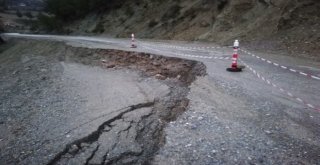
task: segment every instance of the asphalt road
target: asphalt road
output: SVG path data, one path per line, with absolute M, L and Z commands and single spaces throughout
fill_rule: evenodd
M 232 47 L 221 47 L 210 43 L 194 42 L 137 40 L 137 48 L 130 48 L 131 39 L 115 39 L 99 37 L 84 37 L 10 34 L 1 34 L 6 38 L 16 38 L 63 41 L 70 45 L 80 47 L 114 49 L 144 52 L 201 61 L 206 65 L 208 76 L 200 77 L 190 86 L 191 91 L 188 96 L 190 100 L 189 110 L 179 117 L 177 121 L 171 122 L 166 129 L 166 142 L 154 158 L 154 164 L 276 164 L 320 164 L 320 63 L 273 53 L 264 53 L 264 50 L 253 52 L 239 46 L 244 51 L 240 51 L 240 64 L 246 66 L 243 72 L 237 73 L 226 72 L 226 68 L 231 65 Z

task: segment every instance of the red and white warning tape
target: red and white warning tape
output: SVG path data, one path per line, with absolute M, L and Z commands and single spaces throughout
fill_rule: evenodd
M 320 107 L 317 107 L 292 94 L 291 92 L 287 91 L 284 89 L 275 84 L 263 76 L 255 70 L 250 66 L 243 61 L 244 60 L 239 59 L 250 71 L 260 79 L 265 82 L 269 85 L 275 88 L 281 92 L 282 93 L 286 94 L 286 95 L 300 103 L 304 104 L 307 107 L 316 111 L 320 112 Z M 192 57 L 196 58 L 213 59 L 231 59 L 228 57 L 220 57 L 204 56 L 192 55 L 181 53 L 177 53 L 169 52 L 171 53 L 179 56 Z M 262 61 L 266 61 L 266 62 L 280 67 L 284 69 L 288 69 L 293 72 L 297 72 L 303 75 L 307 73 L 300 72 L 296 70 L 288 68 L 289 67 L 282 66 L 269 60 L 264 59 L 260 57 L 259 57 Z M 167 47 L 184 49 L 193 49 L 192 47 L 188 47 L 170 46 L 165 46 Z M 201 47 L 197 48 L 194 49 L 204 49 L 217 48 L 215 47 Z M 160 51 L 161 50 L 151 48 L 147 46 L 144 46 L 145 48 L 156 51 Z M 315 76 L 311 78 L 313 78 L 319 80 L 318 77 Z M 248 54 L 248 53 L 248 51 L 244 52 Z M 252 55 L 252 53 L 251 53 L 248 55 Z
M 287 91 L 284 89 L 275 84 L 263 76 L 243 61 L 244 60 L 239 59 L 250 71 L 260 79 L 265 82 L 269 85 L 275 88 L 286 95 L 300 103 L 304 104 L 307 107 L 316 111 L 320 112 L 320 107 L 317 107 L 292 94 L 291 92 Z M 312 75 L 299 71 L 290 68 L 273 62 L 269 60 L 259 57 L 245 50 L 241 49 L 240 50 L 259 59 L 275 66 L 281 67 L 281 68 L 290 70 L 292 72 L 298 73 L 305 76 L 308 76 L 314 79 L 319 80 L 320 80 L 320 78 L 316 76 Z M 228 57 L 220 57 L 204 56 L 192 55 L 180 53 L 174 53 L 170 53 L 180 56 L 191 57 L 197 58 L 216 59 L 231 59 Z M 181 49 L 194 49 L 198 50 L 209 49 L 214 49 L 221 48 L 223 47 L 184 47 L 178 46 L 164 45 L 162 46 L 167 47 Z M 145 47 L 147 48 L 155 51 L 159 51 L 161 50 L 151 48 L 146 46 Z
M 156 46 L 164 47 L 169 48 L 183 49 L 188 50 L 202 50 L 211 49 L 215 49 L 226 48 L 221 46 L 212 47 L 206 46 L 208 47 L 202 47 L 186 46 L 176 46 L 164 44 L 156 44 Z
M 304 104 L 305 106 L 316 111 L 320 112 L 320 107 L 317 107 L 300 98 L 295 96 L 290 92 L 289 92 L 284 89 L 273 83 L 269 80 L 263 76 L 255 70 L 250 66 L 244 62 L 244 61 L 240 59 L 241 62 L 255 75 L 260 79 L 273 87 L 277 89 L 281 92 L 293 99 L 299 102 L 300 103 Z
M 215 47 L 190 47 L 176 46 L 166 45 L 162 45 L 165 47 L 174 48 L 185 49 L 198 50 L 213 49 L 217 49 L 224 48 L 219 46 Z
M 248 51 L 243 49 L 240 49 L 238 50 L 242 51 L 247 54 L 253 56 L 251 57 L 256 57 L 256 58 L 261 60 L 272 65 L 289 71 L 303 76 L 306 77 L 314 79 L 320 81 L 320 77 L 309 73 L 306 73 L 302 71 L 297 70 L 287 66 L 281 65 L 279 64 L 258 56 Z M 191 50 L 200 50 L 213 49 L 226 48 L 231 46 L 221 47 L 223 46 L 211 47 L 189 47 L 175 46 L 163 44 L 158 44 L 161 46 L 172 48 L 180 49 Z M 218 59 L 215 57 L 213 57 L 213 59 Z M 217 58 L 220 59 L 222 58 Z M 201 58 L 200 56 L 199 58 Z M 226 57 L 225 59 L 227 59 Z
M 196 58 L 209 59 L 213 59 L 224 60 L 228 60 L 232 58 L 228 57 L 219 57 L 207 56 L 193 55 L 184 53 L 180 53 L 170 52 L 170 53 L 178 56 L 189 57 Z M 165 52 L 158 49 L 155 49 L 148 46 L 144 46 L 146 45 L 145 43 L 143 47 L 147 48 L 147 49 L 155 51 L 158 51 Z M 149 45 L 152 46 L 154 45 Z
M 260 60 L 273 65 L 275 66 L 289 71 L 303 76 L 306 77 L 311 78 L 316 80 L 320 80 L 320 77 L 309 73 L 305 73 L 305 72 L 282 65 L 279 64 L 258 56 L 246 50 L 242 49 L 239 49 L 242 51 L 247 54 L 253 56 L 251 57 L 255 57 Z M 198 50 L 213 49 L 217 49 L 231 47 L 229 46 L 223 47 L 219 46 L 215 47 L 189 47 L 175 46 L 162 44 L 162 46 L 172 48 L 182 49 L 191 50 Z
M 257 59 L 261 59 L 260 60 L 273 65 L 280 68 L 291 71 L 291 72 L 296 73 L 305 77 L 311 78 L 316 80 L 320 80 L 320 77 L 307 73 L 294 69 L 291 68 L 286 66 L 282 65 L 279 64 L 266 59 L 258 56 L 246 50 L 242 49 L 239 49 L 243 52 L 247 54 L 253 56 L 251 57 L 256 57 Z

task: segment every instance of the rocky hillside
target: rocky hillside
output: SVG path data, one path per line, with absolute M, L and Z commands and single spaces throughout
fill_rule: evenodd
M 105 33 L 103 34 L 119 37 L 128 37 L 133 31 L 140 38 L 174 39 L 177 40 L 198 40 L 213 41 L 221 43 L 227 43 L 236 38 L 241 40 L 241 41 L 258 48 L 282 50 L 286 49 L 298 55 L 311 54 L 317 54 L 320 50 L 320 37 L 319 33 L 320 25 L 320 0 L 183 0 L 165 0 L 153 1 L 149 0 L 135 1 L 123 0 L 122 3 L 118 2 L 116 7 L 88 14 L 85 19 L 81 19 L 75 22 L 70 23 L 70 28 L 75 34 L 84 33 Z

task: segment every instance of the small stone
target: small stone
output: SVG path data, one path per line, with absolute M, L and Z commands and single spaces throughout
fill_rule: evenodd
M 111 127 L 106 126 L 104 129 L 105 132 L 107 132 L 111 130 Z
M 13 153 L 13 158 L 17 159 L 19 156 L 20 155 L 14 154 Z
M 212 150 L 211 153 L 215 154 L 219 151 L 216 150 Z
M 210 156 L 212 155 L 208 155 L 206 156 L 212 159 L 215 157 Z
M 175 124 L 175 121 L 171 121 L 170 124 L 173 124 L 171 125 Z
M 113 64 L 110 64 L 105 67 L 109 68 L 113 68 L 117 65 Z
M 271 131 L 267 130 L 263 132 L 265 132 L 265 133 L 269 134 L 273 133 Z
M 194 130 L 198 128 L 197 127 L 196 125 L 191 125 L 190 128 Z
M 66 153 L 68 154 L 63 155 L 62 158 L 68 158 L 66 159 L 71 158 L 73 157 L 73 155 Z
M 156 74 L 155 77 L 156 78 L 161 80 L 165 80 L 166 78 L 166 77 L 160 74 Z
M 272 143 L 271 141 L 267 141 L 266 143 L 269 147 Z
M 160 66 L 162 65 L 158 62 L 153 62 L 152 64 L 155 66 Z
M 17 69 L 16 71 L 15 71 L 11 74 L 14 75 L 18 73 Z
M 90 144 L 86 143 L 81 143 L 80 146 L 81 148 L 85 148 L 90 146 Z
M 66 135 L 67 138 L 70 138 L 72 136 L 70 135 Z
M 79 151 L 79 147 L 78 149 L 77 145 L 72 145 L 68 152 L 69 153 L 73 155 L 74 154 L 78 152 Z
M 191 147 L 192 145 L 193 144 L 188 144 L 184 147 Z
M 31 67 L 27 67 L 23 70 L 27 71 L 31 69 Z

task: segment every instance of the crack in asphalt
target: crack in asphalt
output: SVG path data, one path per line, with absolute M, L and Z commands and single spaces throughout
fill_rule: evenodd
M 131 156 L 136 156 L 134 157 L 142 156 L 140 155 L 144 152 L 143 151 L 139 152 L 136 152 L 129 151 L 122 153 L 122 154 L 117 157 L 116 157 L 105 163 L 105 165 L 111 165 L 118 162 L 120 160 L 126 157 Z
M 105 163 L 107 159 L 107 157 L 110 152 L 110 151 L 114 150 L 119 143 L 121 141 L 119 141 L 113 145 L 110 150 L 109 150 L 105 153 L 101 162 L 101 164 Z M 120 135 L 118 133 L 118 139 Z
M 95 155 L 96 153 L 99 149 L 100 145 L 98 144 L 96 148 L 95 147 L 95 151 L 94 149 L 93 151 L 89 158 L 87 158 L 85 165 L 88 165 L 90 161 L 91 159 L 92 161 L 92 159 Z
M 135 105 L 129 106 L 130 107 L 126 110 L 120 113 L 116 116 L 100 125 L 97 130 L 86 136 L 80 139 L 74 141 L 66 145 L 65 149 L 56 155 L 47 165 L 53 165 L 57 163 L 62 157 L 70 151 L 72 146 L 76 145 L 77 147 L 81 146 L 81 143 L 87 143 L 91 144 L 99 139 L 100 135 L 104 132 L 105 127 L 107 126 L 112 128 L 111 123 L 122 118 L 125 114 L 141 108 L 150 107 L 154 105 L 154 102 L 146 102 L 148 103 L 143 103 Z

